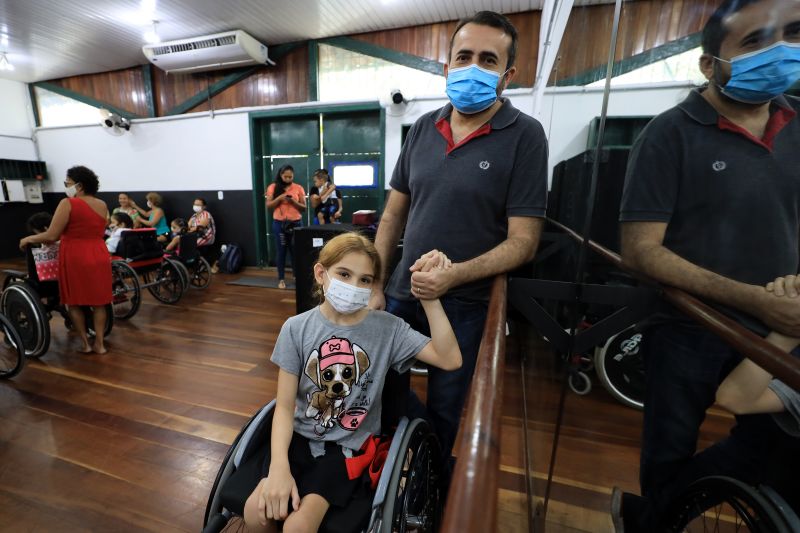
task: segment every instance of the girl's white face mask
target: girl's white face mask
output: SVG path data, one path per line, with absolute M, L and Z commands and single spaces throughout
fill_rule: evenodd
M 330 282 L 328 287 L 325 291 L 325 298 L 337 312 L 344 314 L 352 314 L 366 307 L 369 301 L 371 294 L 371 288 L 359 288 L 341 281 L 333 278 L 325 271 L 328 276 Z

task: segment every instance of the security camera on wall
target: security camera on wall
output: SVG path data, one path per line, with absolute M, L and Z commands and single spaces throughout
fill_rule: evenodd
M 381 104 L 386 110 L 387 114 L 394 116 L 399 116 L 403 115 L 407 112 L 409 103 L 414 99 L 406 92 L 398 88 L 390 90 L 388 94 L 381 99 Z
M 100 109 L 101 119 L 101 126 L 109 133 L 116 136 L 121 135 L 130 130 L 131 126 L 130 120 L 117 114 L 105 109 Z

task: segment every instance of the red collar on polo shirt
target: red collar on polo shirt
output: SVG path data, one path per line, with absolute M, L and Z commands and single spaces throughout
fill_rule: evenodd
M 452 130 L 449 122 L 448 117 L 441 117 L 435 124 L 436 129 L 437 129 L 447 142 L 446 154 L 450 153 L 457 148 L 465 144 L 473 139 L 490 133 L 492 128 L 489 121 L 456 144 L 453 139 Z
M 776 104 L 776 110 L 771 114 L 765 129 L 763 137 L 759 139 L 746 129 L 734 123 L 720 114 L 717 125 L 720 130 L 725 130 L 740 134 L 749 140 L 767 149 L 771 152 L 773 150 L 774 140 L 778 134 L 797 114 L 793 109 Z

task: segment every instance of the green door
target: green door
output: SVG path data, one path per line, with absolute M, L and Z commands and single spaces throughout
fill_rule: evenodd
M 364 209 L 380 211 L 384 197 L 384 184 L 382 148 L 384 140 L 382 111 L 377 105 L 361 104 L 357 106 L 323 106 L 307 109 L 251 114 L 251 135 L 253 162 L 253 183 L 258 259 L 260 267 L 274 264 L 276 254 L 272 223 L 272 215 L 265 207 L 264 192 L 275 179 L 277 171 L 282 165 L 289 164 L 294 167 L 295 181 L 303 187 L 307 196 L 313 184 L 313 172 L 319 168 L 325 168 L 332 174 L 343 203 L 343 222 L 352 222 L 352 212 Z M 303 219 L 304 225 L 310 225 L 314 218 L 309 203 Z M 352 183 L 355 171 L 361 176 L 359 183 Z

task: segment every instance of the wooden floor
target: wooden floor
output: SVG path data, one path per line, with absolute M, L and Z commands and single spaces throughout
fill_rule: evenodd
M 51 351 L 37 361 L 31 361 L 15 379 L 0 382 L 0 531 L 50 532 L 113 531 L 200 531 L 209 490 L 229 444 L 252 413 L 275 395 L 277 371 L 268 360 L 282 322 L 294 312 L 294 292 L 225 285 L 233 276 L 217 275 L 208 291 L 190 291 L 176 307 L 160 304 L 146 293 L 140 312 L 129 322 L 117 322 L 109 339 L 107 356 L 77 354 L 77 340 L 66 331 L 60 318 L 53 318 Z M 607 510 L 611 486 L 637 489 L 640 414 L 617 403 L 598 386 L 588 397 L 569 396 L 547 517 L 547 532 L 610 532 Z M 524 342 L 509 354 L 504 395 L 502 471 L 500 478 L 498 532 L 528 531 L 525 458 L 525 434 L 531 446 L 534 494 L 538 500 L 544 493 L 560 386 L 554 377 L 552 353 L 533 342 Z M 724 416 L 711 415 L 702 437 L 707 441 L 722 436 L 731 420 Z M 524 424 L 523 382 L 525 386 L 529 424 Z M 526 373 L 521 373 L 521 354 L 526 355 Z M 253 270 L 246 275 L 274 275 Z M 415 388 L 424 383 L 415 377 Z

